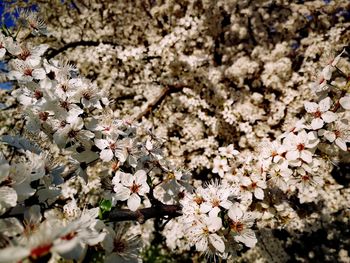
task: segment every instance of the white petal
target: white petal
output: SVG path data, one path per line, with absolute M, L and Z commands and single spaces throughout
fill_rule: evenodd
M 101 150 L 102 150 L 108 147 L 109 144 L 107 140 L 101 139 L 95 139 L 95 143 L 96 147 L 97 147 Z
M 328 112 L 324 112 L 322 115 L 322 119 L 327 123 L 330 123 L 335 121 L 337 118 L 337 114 L 330 111 L 326 111 Z
M 139 195 L 143 196 L 147 193 L 149 193 L 150 189 L 149 185 L 147 183 L 143 183 L 145 184 L 142 184 L 138 192 Z
M 208 242 L 207 238 L 202 237 L 201 239 L 197 241 L 195 245 L 197 250 L 200 251 L 206 251 L 208 247 Z
M 46 77 L 46 73 L 44 69 L 40 68 L 38 69 L 34 69 L 32 73 L 33 78 L 36 79 L 40 80 L 45 78 Z
M 334 68 L 330 65 L 327 65 L 322 71 L 322 76 L 325 78 L 323 79 L 330 80 L 332 75 L 333 69 Z
M 1 48 L 0 51 L 0 58 L 1 60 L 4 56 L 6 52 L 6 49 L 5 48 Z
M 105 149 L 100 152 L 100 156 L 101 160 L 105 162 L 110 162 L 108 161 L 112 160 L 113 156 L 113 154 L 112 150 L 108 149 Z
M 142 184 L 146 183 L 147 179 L 147 176 L 145 171 L 143 170 L 139 170 L 134 174 L 135 180 L 135 182 L 138 184 Z
M 209 231 L 214 232 L 218 230 L 222 227 L 222 221 L 220 217 L 214 216 L 216 217 L 207 217 L 205 221 L 206 225 L 207 224 Z
M 131 193 L 130 189 L 123 186 L 119 184 L 120 185 L 116 185 L 113 190 L 114 190 L 115 193 L 116 191 L 116 200 L 124 201 L 128 199 L 129 198 Z
M 235 240 L 243 243 L 248 247 L 254 247 L 257 242 L 257 240 L 255 234 L 251 229 L 247 229 L 242 235 L 235 236 Z
M 205 202 L 201 204 L 200 207 L 200 212 L 203 213 L 207 213 L 212 209 L 212 205 L 210 203 L 206 202 Z
M 300 155 L 301 159 L 308 163 L 311 163 L 312 161 L 312 153 L 310 151 L 304 150 L 300 153 Z
M 209 217 L 211 218 L 215 218 L 218 217 L 219 211 L 220 213 L 220 209 L 219 207 L 215 207 L 211 209 L 209 213 Z
M 243 212 L 237 205 L 233 205 L 229 210 L 228 212 L 228 216 L 234 221 L 238 221 L 243 216 Z
M 225 244 L 222 238 L 218 235 L 214 233 L 215 234 L 210 234 L 209 236 L 209 240 L 212 245 L 220 252 L 223 253 L 225 250 Z
M 336 137 L 335 133 L 329 131 L 325 131 L 324 133 L 324 137 L 330 142 L 333 142 L 336 138 Z
M 126 173 L 122 173 L 120 176 L 121 182 L 124 186 L 131 187 L 133 185 L 134 181 L 134 176 L 132 174 Z
M 318 109 L 318 104 L 313 102 L 305 102 L 304 105 L 306 111 L 310 113 L 316 112 Z
M 296 150 L 292 151 L 288 151 L 286 154 L 286 159 L 289 160 L 296 160 L 300 156 L 298 151 Z
M 313 130 L 317 130 L 323 127 L 324 121 L 320 118 L 316 118 L 312 120 L 311 125 L 311 126 Z
M 344 109 L 349 110 L 350 110 L 350 94 L 344 97 L 340 98 L 339 102 Z
M 128 208 L 132 211 L 136 211 L 140 205 L 141 203 L 141 199 L 137 194 L 133 193 L 130 197 L 127 202 Z
M 329 110 L 332 104 L 332 100 L 328 97 L 326 97 L 326 98 L 320 101 L 319 103 L 319 107 L 321 112 L 324 112 Z
M 30 251 L 28 248 L 15 246 L 9 246 L 0 250 L 0 262 L 21 262 L 22 259 L 30 255 Z
M 258 199 L 263 200 L 264 196 L 264 191 L 260 188 L 256 188 L 254 192 L 255 197 Z
M 126 150 L 127 149 L 118 149 L 115 151 L 115 155 L 121 163 L 124 163 L 126 161 L 128 154 Z
M 344 151 L 347 151 L 347 148 L 346 143 L 343 139 L 339 138 L 338 137 L 335 141 L 336 145 L 341 149 Z

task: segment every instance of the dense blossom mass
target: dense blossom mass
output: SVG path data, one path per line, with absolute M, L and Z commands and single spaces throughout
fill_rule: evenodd
M 83 76 L 78 66 L 74 66 L 64 57 L 56 58 L 54 49 L 42 39 L 59 38 L 59 29 L 51 33 L 36 12 L 21 8 L 17 9 L 17 25 L 10 27 L 3 24 L 0 36 L 1 77 L 12 84 L 11 90 L 2 90 L 1 110 L 0 149 L 0 262 L 33 262 L 37 261 L 60 262 L 64 260 L 108 262 L 179 262 L 191 259 L 195 262 L 249 260 L 260 258 L 262 262 L 285 262 L 290 256 L 282 249 L 281 240 L 291 243 L 305 232 L 317 232 L 326 220 L 334 221 L 340 218 L 345 225 L 349 220 L 349 187 L 336 181 L 349 180 L 339 170 L 349 161 L 350 129 L 350 47 L 342 45 L 309 81 L 302 92 L 292 87 L 304 81 L 294 71 L 286 42 L 276 44 L 270 57 L 256 41 L 250 56 L 244 55 L 244 44 L 239 44 L 242 55 L 232 61 L 232 49 L 226 47 L 218 53 L 221 46 L 249 36 L 237 13 L 232 15 L 231 38 L 225 40 L 225 35 L 214 21 L 210 25 L 199 16 L 184 15 L 181 5 L 175 4 L 170 8 L 145 1 L 143 8 L 153 10 L 147 15 L 158 17 L 168 9 L 179 17 L 169 34 L 164 28 L 164 36 L 135 47 L 125 44 L 123 49 L 114 49 L 125 68 L 116 74 L 114 69 L 108 73 L 124 86 L 131 77 L 135 86 L 157 74 L 163 75 L 157 83 L 164 88 L 158 95 L 151 93 L 146 109 L 135 105 L 133 112 L 117 108 L 119 87 L 112 91 L 112 84 Z M 191 52 L 183 46 L 185 34 L 200 47 L 205 45 L 203 27 L 214 44 L 214 63 L 210 62 L 207 54 Z M 212 16 L 229 7 L 218 0 L 217 6 L 205 0 L 189 6 L 195 14 L 200 9 L 213 8 Z M 134 78 L 130 65 L 148 60 L 143 73 Z M 345 262 L 350 259 L 346 251 L 350 244 L 345 241 L 339 249 L 337 261 Z M 84 17 L 87 11 L 82 4 L 72 2 L 70 7 Z M 218 112 L 211 114 L 217 97 L 223 97 Z M 173 62 L 162 68 L 155 60 L 165 58 Z M 164 117 L 150 116 L 158 108 L 164 108 Z M 225 82 L 236 86 L 236 91 L 224 91 Z M 349 21 L 336 13 L 340 22 L 349 29 Z M 254 29 L 253 35 L 264 38 L 264 30 Z M 164 106 L 165 97 L 173 98 L 173 106 Z M 305 38 L 304 45 L 310 45 L 309 53 L 314 53 L 311 41 Z M 286 111 L 291 122 L 281 126 Z M 257 91 L 260 84 L 267 88 L 266 94 Z M 197 94 L 193 86 L 198 84 L 204 91 Z M 242 8 L 248 18 L 252 15 L 249 8 Z M 200 69 L 208 64 L 213 63 L 207 72 Z M 337 171 L 342 178 L 335 180 L 333 171 Z M 139 103 L 139 95 L 133 94 L 135 104 Z M 289 21 L 285 30 L 294 31 Z M 310 95 L 302 100 L 299 92 Z M 286 235 L 280 240 L 273 233 Z M 304 20 L 313 20 L 312 16 L 306 14 Z M 293 108 L 293 101 L 297 98 L 299 105 Z M 275 260 L 269 250 L 277 251 Z M 268 30 L 280 30 L 277 25 Z M 305 69 L 311 60 L 305 59 Z M 289 89 L 290 94 L 284 94 L 284 88 Z M 219 63 L 230 64 L 226 68 Z M 17 124 L 15 117 L 21 115 Z M 224 18 L 221 24 L 228 23 Z

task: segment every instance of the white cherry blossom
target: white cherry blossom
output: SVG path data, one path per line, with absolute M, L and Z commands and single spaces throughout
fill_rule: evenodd
M 250 229 L 253 225 L 255 217 L 254 218 L 253 213 L 247 212 L 243 212 L 243 210 L 236 205 L 234 205 L 229 209 L 228 213 L 229 219 L 228 221 L 229 227 L 236 241 L 244 243 L 247 247 L 254 247 L 257 242 L 257 239 L 254 232 Z
M 311 114 L 313 118 L 312 119 L 311 126 L 313 130 L 317 130 L 323 127 L 324 123 L 329 123 L 334 122 L 337 118 L 337 114 L 329 110 L 332 104 L 332 100 L 328 97 L 324 98 L 326 99 L 321 100 L 318 104 L 313 102 L 305 102 L 304 105 L 307 112 Z
M 139 207 L 141 203 L 141 199 L 140 196 L 145 196 L 150 190 L 149 186 L 147 182 L 147 176 L 145 170 L 138 170 L 134 175 L 127 173 L 117 172 L 113 179 L 112 183 L 114 184 L 114 191 L 116 194 L 116 200 L 127 201 L 128 208 L 132 211 L 136 211 Z

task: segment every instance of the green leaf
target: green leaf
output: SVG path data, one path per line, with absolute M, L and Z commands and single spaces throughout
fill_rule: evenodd
M 102 212 L 103 213 L 111 211 L 112 206 L 112 202 L 109 200 L 105 200 L 105 199 L 101 201 L 100 204 L 100 208 Z

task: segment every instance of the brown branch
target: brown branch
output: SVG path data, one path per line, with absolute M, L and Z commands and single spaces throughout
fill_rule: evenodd
M 171 205 L 162 204 L 148 208 L 139 209 L 135 211 L 131 211 L 127 209 L 121 209 L 113 208 L 109 213 L 106 218 L 110 221 L 114 222 L 127 221 L 138 221 L 139 223 L 143 223 L 147 220 L 153 218 L 161 218 L 167 216 L 170 218 L 174 218 L 182 215 L 180 205 Z
M 161 104 L 161 103 L 166 97 L 168 95 L 182 90 L 182 89 L 187 86 L 183 84 L 176 84 L 172 85 L 168 85 L 165 87 L 163 89 L 160 93 L 154 100 L 149 103 L 145 110 L 144 110 L 137 115 L 136 116 L 133 120 L 135 121 L 139 121 L 143 118 L 141 117 L 147 117 L 157 106 Z
M 101 44 L 108 44 L 114 46 L 118 44 L 111 42 L 100 41 L 96 41 L 88 40 L 90 41 L 80 40 L 82 41 L 78 41 L 65 44 L 63 47 L 57 49 L 51 48 L 50 48 L 47 50 L 45 55 L 48 60 L 67 50 L 71 48 L 75 48 L 81 46 L 97 46 Z

